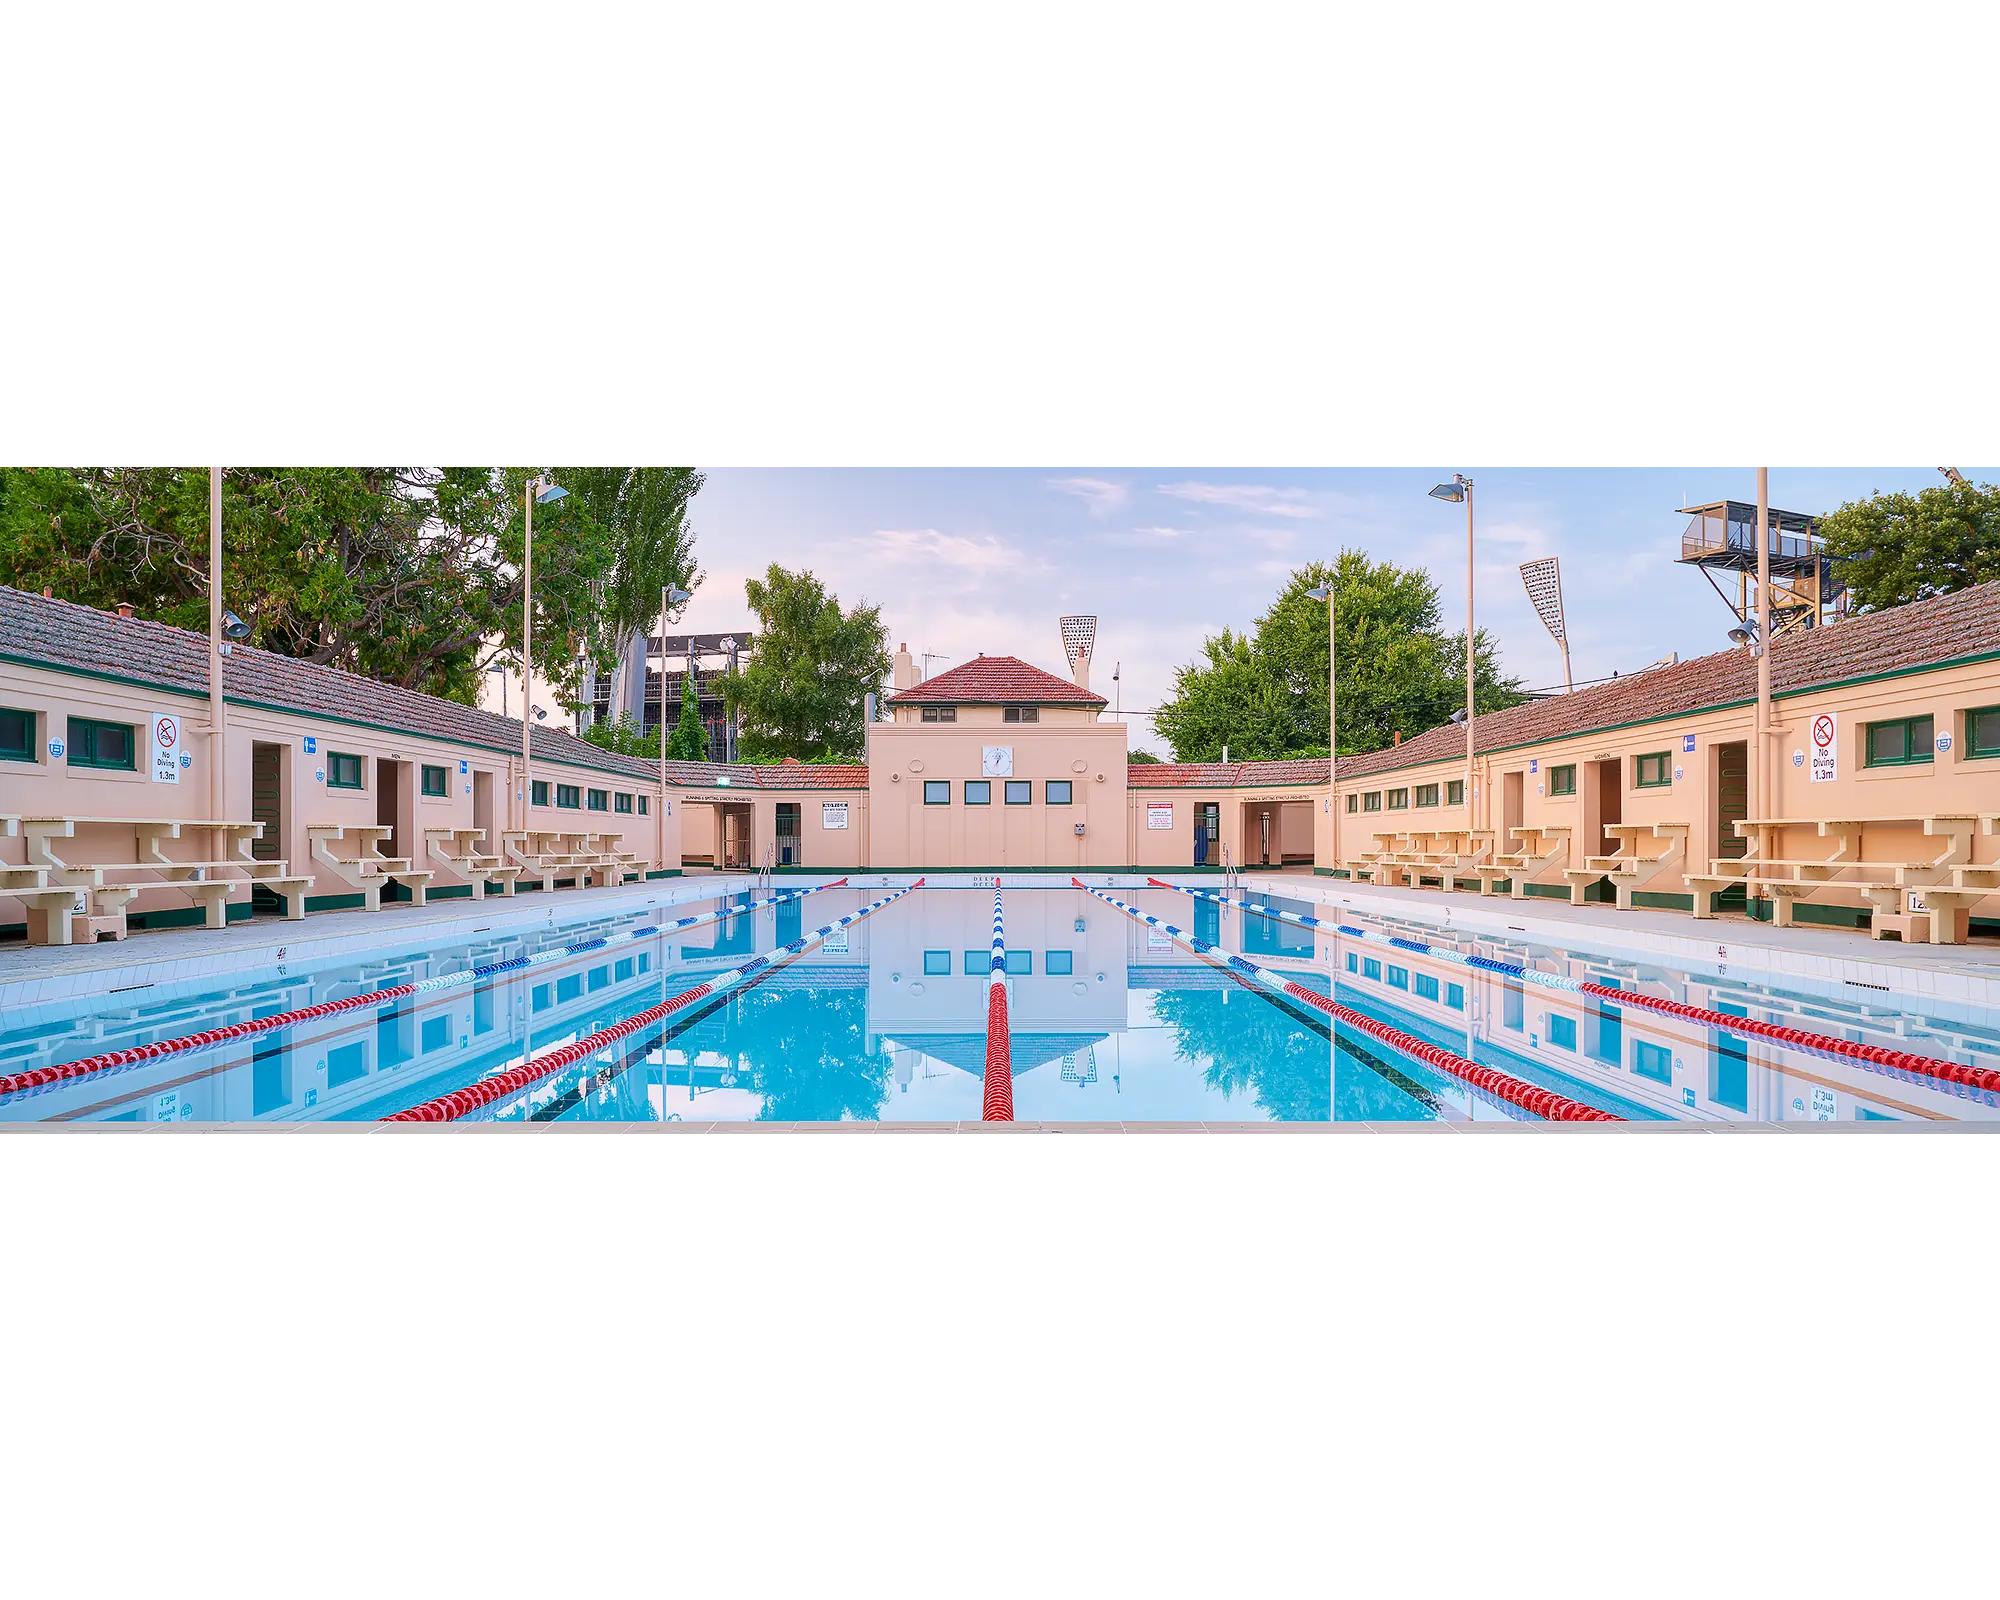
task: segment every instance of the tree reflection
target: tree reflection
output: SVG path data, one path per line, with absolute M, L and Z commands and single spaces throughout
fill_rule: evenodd
M 1232 995 L 1226 1006 L 1222 989 L 1159 990 L 1153 1000 L 1154 1015 L 1175 1032 L 1176 1057 L 1202 1067 L 1206 1083 L 1230 1099 L 1247 1092 L 1274 1120 L 1297 1121 L 1327 1120 L 1330 1106 L 1329 1050 L 1325 1039 L 1272 1004 L 1247 991 Z
M 889 1061 L 867 1053 L 866 991 L 860 988 L 816 989 L 758 987 L 740 996 L 729 1010 L 724 1048 L 748 1059 L 749 1087 L 763 1098 L 758 1120 L 795 1121 L 876 1120 L 889 1095 Z

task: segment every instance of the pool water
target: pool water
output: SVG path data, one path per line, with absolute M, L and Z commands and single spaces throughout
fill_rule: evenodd
M 42 1006 L 0 1037 L 0 1076 L 616 935 L 607 946 L 243 1039 L 0 1097 L 0 1121 L 370 1121 L 499 1074 L 530 1056 L 621 1022 L 882 897 L 884 890 L 841 887 L 683 931 L 661 924 L 746 899 L 695 900 L 318 966 L 246 973 L 233 985 L 100 994 Z M 1094 897 L 1066 886 L 1005 890 L 1015 1119 L 1025 1121 L 1369 1121 L 1534 1119 L 1385 1044 L 1243 981 Z M 772 964 L 743 986 L 636 1031 L 609 1049 L 473 1114 L 496 1121 L 977 1121 L 982 1101 L 992 889 L 925 888 L 883 907 L 804 955 Z M 1116 889 L 1118 898 L 1419 1038 L 1627 1119 L 1749 1120 L 2000 1119 L 1999 1097 L 1535 985 L 1411 952 L 1228 909 L 1169 890 Z M 1989 1067 L 2000 1065 L 2000 1018 L 1929 1016 L 1888 994 L 1776 988 L 1621 955 L 1343 915 L 1348 923 L 1739 1014 Z M 1307 901 L 1271 901 L 1282 909 L 1321 912 Z

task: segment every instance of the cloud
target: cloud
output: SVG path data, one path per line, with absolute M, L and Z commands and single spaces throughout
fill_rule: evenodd
M 859 541 L 884 558 L 904 561 L 919 560 L 976 575 L 1015 571 L 1042 564 L 1033 558 L 1025 558 L 1021 549 L 993 538 L 975 539 L 929 528 L 912 530 L 876 530 Z
M 1322 514 L 1307 501 L 1306 491 L 1299 489 L 1282 489 L 1261 485 L 1211 484 L 1195 480 L 1159 486 L 1158 492 L 1167 496 L 1200 504 L 1222 506 L 1267 515 L 1297 518 L 1317 518 Z
M 1086 477 L 1047 480 L 1049 487 L 1083 500 L 1093 516 L 1102 517 L 1123 506 L 1130 496 L 1127 485 Z

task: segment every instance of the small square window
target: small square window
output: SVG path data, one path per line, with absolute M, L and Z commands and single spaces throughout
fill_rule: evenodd
M 421 792 L 425 797 L 445 797 L 448 793 L 448 778 L 446 768 L 427 764 L 422 767 L 421 776 Z
M 637 813 L 643 816 L 649 814 L 649 797 L 645 795 L 638 795 L 637 800 Z
M 1866 764 L 1871 767 L 1928 764 L 1934 763 L 1934 725 L 1932 716 L 1917 717 L 1869 724 L 1866 731 Z
M 1548 1017 L 1548 1039 L 1551 1044 L 1566 1050 L 1575 1051 L 1577 1042 L 1576 1020 L 1565 1015 L 1550 1013 Z
M 1032 803 L 1032 783 L 1024 780 L 1008 780 L 1004 786 L 1004 802 L 1009 805 L 1027 805 Z
M 1454 780 L 1447 784 L 1446 804 L 1453 806 L 1463 805 L 1465 797 L 1465 786 L 1463 780 Z
M 1415 804 L 1418 808 L 1439 806 L 1440 801 L 1440 786 L 1435 784 L 1416 785 L 1415 794 Z
M 1635 756 L 1635 787 L 1641 788 L 1660 787 L 1670 787 L 1672 782 L 1671 753 L 1660 752 Z
M 991 783 L 987 780 L 967 780 L 964 784 L 964 804 L 983 806 L 991 804 Z
M 587 791 L 587 809 L 594 811 L 602 812 L 609 810 L 609 795 L 607 790 L 593 788 Z
M 969 976 L 986 976 L 990 974 L 991 960 L 990 951 L 968 950 L 963 953 L 963 974 Z
M 1351 973 L 1358 972 L 1358 959 L 1355 953 L 1350 951 L 1346 955 L 1346 970 Z
M 1010 976 L 1033 975 L 1032 952 L 1024 950 L 1010 950 L 1005 953 L 1005 973 Z
M 1643 1041 L 1635 1041 L 1633 1048 L 1633 1071 L 1637 1075 L 1658 1083 L 1671 1084 L 1673 1067 L 1671 1048 Z
M 579 809 L 581 805 L 581 790 L 579 785 L 557 783 L 556 789 L 556 804 L 558 809 Z
M 1073 971 L 1073 952 L 1066 949 L 1046 951 L 1045 956 L 1044 968 L 1046 975 L 1055 976 L 1071 975 Z
M 1350 814 L 1356 813 L 1359 808 L 1359 796 L 1351 792 L 1346 798 L 1346 811 Z
M 546 807 L 549 803 L 549 783 L 545 780 L 533 780 L 531 788 L 531 803 L 535 806 Z
M 1039 707 L 1008 707 L 1003 709 L 1003 722 L 1012 723 L 1035 723 L 1039 721 Z
M 1966 714 L 1965 735 L 1966 754 L 1968 758 L 1985 758 L 2000 757 L 2000 705 L 1969 710 Z
M 36 714 L 24 710 L 0 707 L 0 760 L 32 761 L 36 760 L 35 737 Z
M 1364 958 L 1362 976 L 1370 980 L 1379 981 L 1381 977 L 1381 964 L 1378 960 L 1371 958 Z
M 1405 788 L 1398 788 L 1387 791 L 1387 806 L 1389 810 L 1400 810 L 1409 808 L 1409 790 Z
M 926 950 L 923 954 L 923 971 L 926 976 L 942 976 L 951 974 L 951 963 L 949 950 Z
M 920 720 L 929 723 L 954 723 L 956 719 L 956 706 L 947 706 L 925 705 L 920 708 Z
M 624 814 L 632 814 L 634 807 L 634 798 L 631 794 L 620 792 L 615 795 L 614 808 L 617 813 Z
M 1373 813 L 1382 811 L 1383 796 L 1380 790 L 1363 794 L 1363 811 Z
M 71 766 L 103 769 L 136 770 L 134 728 L 130 725 L 73 717 L 68 720 L 69 733 L 67 759 Z
M 1549 768 L 1548 787 L 1550 796 L 1573 796 L 1576 791 L 1576 768 L 1574 764 L 1565 764 Z
M 363 785 L 362 772 L 362 758 L 357 754 L 330 752 L 327 758 L 327 783 L 329 788 L 361 789 Z
M 1409 972 L 1407 968 L 1394 965 L 1390 965 L 1387 970 L 1387 982 L 1390 987 L 1406 990 L 1409 988 Z
M 1465 1007 L 1465 992 L 1462 985 L 1455 983 L 1446 984 L 1446 997 L 1445 1002 L 1448 1007 L 1462 1011 Z
M 1045 803 L 1052 805 L 1067 805 L 1071 803 L 1072 793 L 1072 783 L 1067 780 L 1048 780 L 1045 785 Z
M 1413 975 L 1413 991 L 1417 997 L 1434 1002 L 1439 999 L 1439 981 L 1434 975 L 1418 972 Z
M 929 805 L 949 805 L 951 797 L 951 783 L 947 780 L 926 780 L 924 784 L 924 804 Z

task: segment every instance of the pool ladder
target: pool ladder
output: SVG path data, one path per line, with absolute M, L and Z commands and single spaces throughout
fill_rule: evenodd
M 1230 846 L 1225 842 L 1221 847 L 1223 878 L 1223 893 L 1228 894 L 1240 886 L 1240 870 L 1233 864 Z
M 760 891 L 768 889 L 773 885 L 776 850 L 775 843 L 767 846 L 756 877 L 756 888 Z

